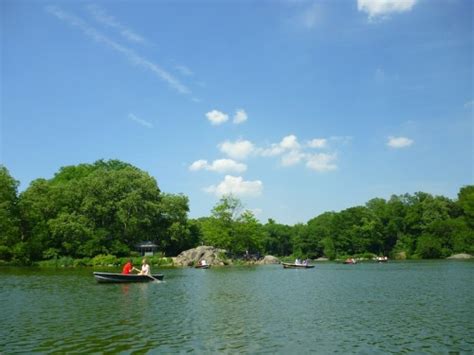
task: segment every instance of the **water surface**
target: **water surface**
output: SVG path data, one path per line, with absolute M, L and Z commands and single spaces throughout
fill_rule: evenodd
M 195 351 L 199 353 L 327 353 L 331 352 L 368 354 L 409 352 L 426 353 L 472 353 L 474 349 L 474 329 L 473 262 L 453 261 L 393 262 L 385 264 L 372 263 L 352 265 L 329 263 L 318 264 L 314 269 L 300 270 L 284 269 L 278 265 L 251 267 L 212 268 L 208 270 L 186 269 L 152 270 L 165 273 L 165 282 L 141 284 L 96 284 L 91 269 L 59 270 L 42 270 L 30 268 L 0 268 L 0 299 L 1 305 L 0 352 L 132 352 L 169 353 Z

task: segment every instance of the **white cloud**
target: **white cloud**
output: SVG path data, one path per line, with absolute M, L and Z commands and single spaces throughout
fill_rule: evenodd
M 228 121 L 229 119 L 229 115 L 223 112 L 217 110 L 213 110 L 205 114 L 207 118 L 211 123 L 213 125 L 219 125 L 224 123 Z M 244 122 L 248 119 L 248 116 L 244 109 L 238 109 L 234 115 L 233 118 L 233 123 L 236 124 L 240 124 Z
M 268 148 L 263 149 L 261 148 L 258 149 L 259 155 L 263 156 L 264 157 L 269 157 L 278 155 L 282 154 L 284 150 L 280 145 L 281 144 L 270 144 L 272 145 Z
M 296 136 L 294 135 L 289 135 L 285 137 L 284 137 L 280 143 L 280 145 L 283 149 L 287 150 L 294 149 L 299 149 L 300 145 L 299 144 Z
M 189 166 L 189 170 L 193 171 L 197 171 L 202 169 L 206 169 L 207 166 L 208 168 L 208 164 L 207 160 L 198 160 L 194 162 Z
M 319 153 L 311 154 L 306 156 L 307 161 L 306 162 L 306 166 L 310 169 L 320 172 L 326 172 L 336 170 L 338 166 L 333 162 L 337 159 L 337 155 L 335 153 L 331 154 Z
M 358 0 L 358 10 L 367 13 L 370 20 L 387 17 L 390 13 L 399 13 L 409 11 L 411 10 L 417 1 L 418 0 Z
M 209 170 L 219 172 L 219 173 L 232 172 L 241 173 L 247 170 L 247 168 L 246 164 L 240 163 L 237 162 L 231 159 L 218 159 L 213 162 Z
M 307 148 L 327 148 L 328 143 L 328 139 L 323 138 L 312 139 L 312 140 L 306 142 L 305 145 L 301 145 L 295 135 L 287 135 L 278 144 L 271 144 L 269 148 L 262 149 L 262 148 L 255 149 L 259 156 L 268 157 L 281 155 L 280 163 L 284 167 L 292 166 L 306 161 L 306 166 L 310 169 L 322 172 L 332 171 L 337 169 L 336 161 L 337 157 L 337 153 L 329 154 L 316 154 L 307 152 Z M 331 137 L 330 139 L 334 141 L 343 141 L 347 140 L 347 137 Z
M 293 150 L 297 150 L 300 148 L 300 144 L 299 144 L 296 135 L 288 135 L 283 138 L 279 143 L 275 143 L 271 144 L 269 148 L 259 148 L 258 151 L 259 155 L 266 157 L 274 156 L 282 154 L 286 151 Z
M 226 141 L 218 145 L 219 149 L 224 153 L 230 157 L 236 159 L 246 159 L 249 155 L 253 153 L 255 149 L 254 144 L 247 140 L 238 140 L 234 142 Z
M 249 156 L 266 157 L 271 157 L 280 156 L 280 164 L 284 167 L 288 167 L 296 165 L 305 161 L 307 167 L 314 170 L 322 172 L 331 171 L 337 169 L 336 161 L 337 157 L 337 153 L 327 154 L 314 154 L 307 151 L 311 148 L 328 148 L 328 141 L 331 140 L 336 143 L 343 143 L 350 141 L 350 137 L 332 137 L 327 139 L 323 138 L 314 139 L 306 142 L 305 144 L 300 144 L 297 137 L 292 134 L 286 136 L 278 143 L 274 143 L 266 148 L 257 147 L 251 142 L 246 140 L 226 141 L 218 145 L 221 152 L 234 159 L 241 160 L 248 158 Z M 206 167 L 207 171 L 212 169 Z
M 128 116 L 130 119 L 136 122 L 145 127 L 149 128 L 153 128 L 153 124 L 145 120 L 141 119 L 137 117 L 132 113 L 131 112 Z
M 308 147 L 313 148 L 325 148 L 327 145 L 327 139 L 321 138 L 319 139 L 313 139 L 307 143 Z
M 237 177 L 229 175 L 226 175 L 223 181 L 216 186 L 212 185 L 204 189 L 207 193 L 212 193 L 219 197 L 225 195 L 231 194 L 237 196 L 242 196 L 255 197 L 261 195 L 263 188 L 263 184 L 260 180 L 250 181 L 245 181 L 241 176 Z
M 136 33 L 132 30 L 123 25 L 111 15 L 107 14 L 105 10 L 99 6 L 94 4 L 86 6 L 87 10 L 89 11 L 96 21 L 106 26 L 117 29 L 121 35 L 129 41 L 144 44 L 148 43 L 144 38 Z
M 284 154 L 281 158 L 281 162 L 282 166 L 290 166 L 298 164 L 305 156 L 305 154 L 297 150 L 293 150 L 288 153 Z
M 239 163 L 231 159 L 219 159 L 214 161 L 210 164 L 205 160 L 200 160 L 196 161 L 190 165 L 189 170 L 194 171 L 203 170 L 214 171 L 220 173 L 228 173 L 230 172 L 241 173 L 247 170 L 247 166 L 243 163 Z
M 229 117 L 228 116 L 228 115 L 224 113 L 217 110 L 213 110 L 205 114 L 207 118 L 211 123 L 213 125 L 219 125 L 227 121 Z
M 411 146 L 414 142 L 413 140 L 405 137 L 389 137 L 388 140 L 387 144 L 389 147 L 396 148 L 403 148 Z
M 79 28 L 85 35 L 102 44 L 114 50 L 124 56 L 134 65 L 139 66 L 153 73 L 155 76 L 164 81 L 175 90 L 182 94 L 190 94 L 191 92 L 187 87 L 158 65 L 139 55 L 132 50 L 117 43 L 90 26 L 80 18 L 70 14 L 54 6 L 47 6 L 46 11 L 52 15 L 74 27 Z
M 247 121 L 248 117 L 247 113 L 242 109 L 238 109 L 240 110 L 237 110 L 234 116 L 233 121 L 234 124 L 239 124 L 244 122 Z

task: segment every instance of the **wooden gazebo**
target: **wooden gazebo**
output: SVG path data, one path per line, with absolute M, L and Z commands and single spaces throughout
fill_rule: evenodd
M 150 241 L 145 241 L 140 243 L 136 246 L 138 251 L 139 251 L 142 256 L 153 256 L 155 251 L 158 249 L 158 245 L 157 245 Z

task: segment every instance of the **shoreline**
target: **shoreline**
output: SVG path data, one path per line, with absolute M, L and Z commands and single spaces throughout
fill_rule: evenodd
M 24 265 L 16 263 L 6 262 L 0 260 L 0 267 L 36 268 L 41 269 L 75 269 L 88 268 L 92 269 L 103 268 L 116 269 L 121 267 L 124 263 L 96 263 L 98 264 L 82 263 L 83 259 L 69 259 L 63 260 L 59 257 L 56 261 L 52 260 L 48 260 L 36 262 L 30 265 Z M 474 255 L 464 254 L 456 254 L 446 258 L 428 259 L 415 258 L 403 259 L 389 259 L 388 263 L 422 262 L 437 261 L 474 261 Z M 247 262 L 239 260 L 233 260 L 229 259 L 227 264 L 223 265 L 212 265 L 212 267 L 222 268 L 231 267 L 249 267 L 271 265 L 280 265 L 284 262 L 292 262 L 292 260 L 287 258 L 283 258 L 278 262 L 268 264 L 260 263 L 256 261 Z M 181 269 L 182 268 L 193 268 L 193 265 L 181 265 L 173 263 L 173 260 L 169 263 L 169 259 L 174 259 L 170 257 L 158 263 L 152 263 L 151 266 L 155 268 Z M 344 259 L 337 259 L 335 260 L 311 260 L 310 263 L 314 265 L 321 264 L 344 264 Z M 358 264 L 384 264 L 384 262 L 380 262 L 376 260 L 364 259 L 356 259 Z

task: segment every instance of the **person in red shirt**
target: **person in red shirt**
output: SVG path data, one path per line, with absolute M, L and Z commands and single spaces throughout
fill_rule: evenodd
M 124 266 L 122 270 L 122 274 L 130 274 L 134 268 L 133 267 L 132 261 L 130 258 L 127 263 Z

